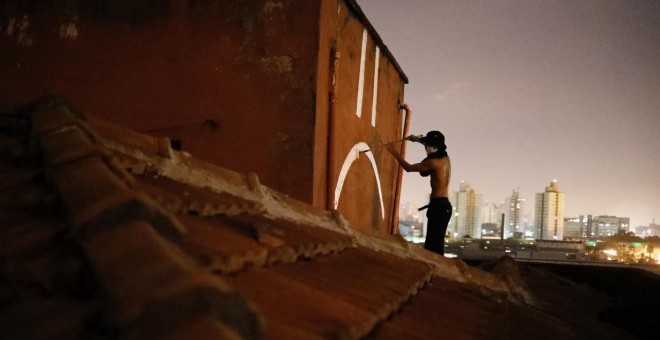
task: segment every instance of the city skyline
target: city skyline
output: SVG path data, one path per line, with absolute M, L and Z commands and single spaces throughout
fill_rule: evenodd
M 530 216 L 528 211 L 520 206 L 524 205 L 524 199 L 519 199 L 515 197 L 507 197 L 511 203 L 517 202 L 517 209 L 509 206 L 506 201 L 495 204 L 491 202 L 482 202 L 477 205 L 477 211 L 467 212 L 474 214 L 475 221 L 479 226 L 475 225 L 474 233 L 454 231 L 458 222 L 453 216 L 448 227 L 449 234 L 459 238 L 463 235 L 468 235 L 473 238 L 481 238 L 480 232 L 493 227 L 499 230 L 504 217 L 504 238 L 516 238 L 515 232 L 521 233 L 519 237 L 540 239 L 536 234 L 539 230 L 536 214 Z M 631 232 L 637 236 L 642 237 L 650 236 L 635 229 L 658 228 L 654 221 L 648 225 L 635 227 L 630 225 L 629 218 L 624 216 L 580 214 L 575 216 L 561 216 L 564 222 L 563 229 L 563 239 L 587 238 L 592 237 L 608 237 L 618 234 L 620 230 Z M 402 202 L 399 207 L 399 222 L 408 223 L 406 231 L 412 225 L 426 228 L 426 219 L 424 213 L 419 211 L 416 204 L 409 202 Z M 456 203 L 461 200 L 460 192 L 453 192 L 450 198 L 452 204 Z M 461 204 L 459 202 L 454 208 L 455 213 L 461 213 Z M 589 234 L 588 230 L 589 220 L 594 229 L 593 234 Z M 489 211 L 484 214 L 484 209 L 491 209 L 495 211 Z M 538 203 L 535 203 L 533 211 L 538 208 Z M 484 216 L 492 214 L 490 218 Z M 401 229 L 399 233 L 405 233 Z M 512 210 L 508 214 L 507 210 Z M 521 213 L 525 216 L 517 215 Z
M 435 129 L 444 132 L 453 168 L 449 191 L 456 191 L 461 180 L 466 181 L 487 200 L 498 202 L 513 190 L 520 189 L 520 196 L 530 201 L 555 178 L 566 195 L 566 216 L 576 216 L 580 214 L 630 216 L 632 226 L 647 225 L 660 217 L 660 196 L 656 193 L 660 183 L 660 24 L 660 3 L 652 1 L 611 1 L 587 2 L 565 1 L 430 1 L 358 0 L 359 4 L 410 80 L 405 92 L 405 100 L 413 109 L 410 133 L 419 135 Z M 429 191 L 428 180 L 409 172 L 403 179 L 401 201 L 424 205 Z M 412 163 L 424 158 L 424 149 L 415 143 L 408 143 L 406 159 Z
M 489 223 L 502 224 L 501 215 L 504 214 L 505 233 L 508 237 L 512 236 L 514 232 L 524 232 L 528 227 L 536 230 L 536 214 L 537 202 L 530 200 L 533 204 L 531 207 L 526 207 L 526 203 L 527 199 L 518 195 L 518 191 L 515 190 L 501 201 L 495 202 L 488 200 L 482 200 L 479 192 L 473 190 L 470 184 L 461 180 L 460 185 L 461 189 L 457 191 L 451 191 L 449 199 L 455 205 L 464 189 L 471 191 L 478 199 L 476 200 L 479 207 L 477 221 L 482 224 Z M 424 211 L 418 211 L 419 205 L 413 202 L 401 202 L 399 207 L 400 215 L 400 220 L 408 220 L 411 218 L 424 224 L 425 220 Z M 611 214 L 598 214 L 580 213 L 574 216 L 563 215 L 564 220 L 572 220 L 589 216 L 596 217 L 613 217 L 621 219 L 630 219 L 626 216 L 615 216 Z M 627 231 L 634 231 L 635 226 L 628 224 L 625 226 Z M 450 221 L 450 226 L 454 225 L 456 222 L 453 218 Z M 646 227 L 656 222 L 652 221 L 645 225 L 641 225 Z M 535 195 L 536 199 L 544 192 L 540 192 Z M 494 211 L 485 212 L 481 209 L 490 209 Z M 554 181 L 549 184 L 552 186 L 558 184 Z M 458 206 L 454 206 L 455 213 L 458 209 Z M 511 210 L 512 216 L 506 211 Z M 547 193 L 548 186 L 544 190 Z M 564 194 L 560 190 L 559 193 Z

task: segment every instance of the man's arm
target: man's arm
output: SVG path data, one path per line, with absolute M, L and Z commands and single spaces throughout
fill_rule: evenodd
M 431 159 L 420 163 L 412 164 L 408 163 L 394 148 L 392 145 L 386 145 L 386 149 L 392 154 L 403 169 L 407 172 L 424 172 L 433 169 L 433 165 Z

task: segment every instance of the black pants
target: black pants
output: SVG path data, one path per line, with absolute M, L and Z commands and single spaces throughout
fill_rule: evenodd
M 442 197 L 438 198 L 431 198 L 426 215 L 428 220 L 425 243 L 424 248 L 442 255 L 444 255 L 444 244 L 447 227 L 452 214 L 452 206 L 447 197 Z

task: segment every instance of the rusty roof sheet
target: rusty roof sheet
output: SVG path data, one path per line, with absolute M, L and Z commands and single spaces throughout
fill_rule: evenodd
M 429 338 L 441 336 L 462 338 L 577 337 L 585 334 L 584 325 L 625 337 L 626 333 L 608 328 L 594 319 L 579 323 L 565 320 L 559 309 L 543 307 L 553 295 L 531 294 L 533 286 L 522 283 L 525 279 L 543 280 L 539 277 L 486 272 L 409 245 L 399 237 L 355 229 L 338 214 L 313 208 L 261 185 L 256 175 L 239 173 L 197 160 L 190 155 L 170 149 L 168 139 L 156 139 L 77 112 L 66 103 L 53 98 L 33 103 L 17 111 L 0 126 L 0 269 L 0 329 L 11 338 L 237 338 Z M 585 305 L 598 300 L 594 295 L 572 295 Z M 560 302 L 569 306 L 569 298 Z

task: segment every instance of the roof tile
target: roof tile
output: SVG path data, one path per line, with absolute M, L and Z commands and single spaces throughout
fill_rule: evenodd
M 266 270 L 251 269 L 244 273 L 226 278 L 241 292 L 250 298 L 271 322 L 265 326 L 266 337 L 277 338 L 286 335 L 336 337 L 360 337 L 369 333 L 375 325 L 400 308 L 401 304 L 412 296 L 431 278 L 431 267 L 418 261 L 408 260 L 362 248 L 351 248 L 332 256 L 318 256 L 306 261 L 273 266 Z M 265 291 L 262 287 L 270 287 Z
M 149 224 L 139 221 L 134 221 L 91 236 L 84 240 L 83 247 L 102 285 L 117 306 L 115 317 L 118 325 L 138 330 L 142 328 L 153 329 L 150 325 L 168 320 L 164 327 L 181 324 L 184 320 L 193 320 L 200 316 L 218 318 L 236 330 L 239 334 L 253 338 L 254 332 L 258 330 L 259 319 L 246 301 L 232 292 L 230 288 L 218 279 L 207 276 L 200 272 L 194 262 L 178 248 L 160 236 Z
M 286 246 L 292 249 L 297 258 L 310 258 L 322 254 L 328 254 L 341 251 L 354 245 L 354 239 L 346 234 L 312 225 L 299 222 L 295 222 L 280 218 L 269 218 L 262 215 L 240 215 L 235 217 L 236 223 L 241 223 L 252 230 L 257 239 L 261 240 L 267 237 L 272 237 L 281 239 Z M 276 262 L 281 260 L 272 255 L 270 262 Z
M 196 323 L 200 320 L 212 319 L 230 329 L 244 339 L 260 339 L 261 337 L 263 319 L 249 301 L 226 286 L 216 277 L 205 274 L 191 274 L 185 280 L 177 282 L 165 282 L 155 290 L 155 294 L 150 298 L 138 320 L 128 328 L 127 333 L 130 337 L 138 339 L 147 338 L 158 338 Z M 131 334 L 140 334 L 148 336 L 131 336 Z
M 263 314 L 267 322 L 264 326 L 264 332 L 265 338 L 278 339 L 289 339 L 294 333 L 296 338 L 357 338 L 368 333 L 373 325 L 380 320 L 374 315 L 352 304 L 336 299 L 326 291 L 291 279 L 272 270 L 260 268 L 251 268 L 241 275 L 228 277 L 229 282 L 241 293 L 250 299 Z
M 87 237 L 82 245 L 85 252 L 95 272 L 101 283 L 114 301 L 118 303 L 118 315 L 123 319 L 134 319 L 139 315 L 145 302 L 145 296 L 151 295 L 155 287 L 151 286 L 155 282 L 170 282 L 186 276 L 188 272 L 194 269 L 194 265 L 181 256 L 177 256 L 176 249 L 169 243 L 160 238 L 150 226 L 143 222 L 136 221 L 131 223 L 101 232 Z
M 144 175 L 137 177 L 137 188 L 146 193 L 161 204 L 172 209 L 171 213 L 181 213 L 205 216 L 249 214 L 258 214 L 265 211 L 264 206 L 259 202 L 251 200 L 225 192 L 216 192 L 212 191 L 208 188 L 199 187 L 178 182 L 163 176 Z
M 49 291 L 61 288 L 67 291 L 72 291 L 79 288 L 77 280 L 88 273 L 84 272 L 87 269 L 83 259 L 78 255 L 78 249 L 71 244 L 70 245 L 52 242 L 44 246 L 37 252 L 27 256 L 6 259 L 3 268 L 5 272 L 13 281 L 18 282 L 27 283 L 38 286 L 47 291 Z
M 23 155 L 26 151 L 28 143 L 20 138 L 13 136 L 4 135 L 0 135 L 0 162 L 12 162 L 16 160 Z
M 98 153 L 97 149 L 92 144 L 88 136 L 75 126 L 55 131 L 41 136 L 41 148 L 44 155 L 45 162 L 51 166 L 56 165 L 60 163 L 67 162 L 90 156 Z
M 4 304 L 0 310 L 0 325 L 3 339 L 73 339 L 78 338 L 85 333 L 82 329 L 94 313 L 98 311 L 100 306 L 97 301 L 93 300 L 80 301 L 71 299 L 64 295 L 45 295 L 32 291 L 22 291 L 20 298 L 11 303 Z
M 372 336 L 377 339 L 395 339 L 402 335 L 407 338 L 420 339 L 425 338 L 430 334 L 442 334 L 444 338 L 479 338 L 500 339 L 523 338 L 574 338 L 572 333 L 549 315 L 534 315 L 535 311 L 524 305 L 518 305 L 507 301 L 496 302 L 489 299 L 485 299 L 473 292 L 480 288 L 470 283 L 462 283 L 435 276 L 429 285 L 392 317 L 391 321 L 381 325 Z
M 52 179 L 66 206 L 73 224 L 78 225 L 88 222 L 110 206 L 115 205 L 121 200 L 125 200 L 127 185 L 111 172 L 103 160 L 99 157 L 91 157 L 58 166 L 51 173 Z
M 43 177 L 43 169 L 35 167 L 29 166 L 24 166 L 20 167 L 16 166 L 7 166 L 3 168 L 3 181 L 0 185 L 0 192 L 14 188 L 21 187 L 27 185 L 32 185 L 40 178 L 38 177 Z
M 136 218 L 148 219 L 165 236 L 175 242 L 180 242 L 180 235 L 185 229 L 175 219 L 160 208 L 147 197 L 130 189 L 127 181 L 133 179 L 125 171 L 109 164 L 100 157 L 94 156 L 59 165 L 50 170 L 50 176 L 61 196 L 74 229 L 72 230 L 73 234 L 89 230 L 89 228 L 80 229 L 86 225 L 98 220 L 103 222 L 96 224 L 106 227 Z
M 155 155 L 159 153 L 159 142 L 157 138 L 144 134 L 135 131 L 105 120 L 92 116 L 88 116 L 87 122 L 94 131 L 101 135 L 106 142 L 113 141 L 128 145 L 132 148 L 137 149 L 144 153 L 151 155 Z
M 40 185 L 30 184 L 31 185 L 17 186 L 6 189 L 0 192 L 0 207 L 12 211 L 42 211 L 46 207 L 50 207 L 57 199 L 57 195 L 49 188 Z
M 207 267 L 209 271 L 228 273 L 238 271 L 249 265 L 265 266 L 268 255 L 268 247 L 260 243 L 252 236 L 250 231 L 231 224 L 222 218 L 206 218 L 191 216 L 179 216 L 178 218 L 187 226 L 188 231 L 184 236 L 184 249 L 189 253 L 202 265 Z
M 19 257 L 31 254 L 37 251 L 49 242 L 53 240 L 59 229 L 55 225 L 54 221 L 31 217 L 25 214 L 19 213 L 6 213 L 0 213 L 0 245 L 0 256 L 4 257 Z
M 66 105 L 56 105 L 45 109 L 33 111 L 31 116 L 32 128 L 33 133 L 39 135 L 44 134 L 49 132 L 78 124 L 78 118 Z

